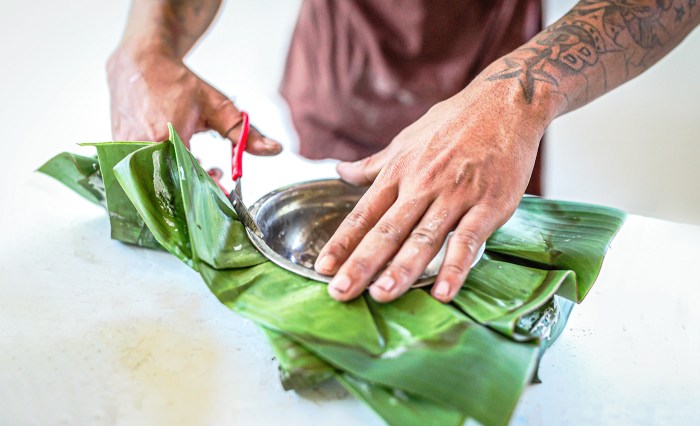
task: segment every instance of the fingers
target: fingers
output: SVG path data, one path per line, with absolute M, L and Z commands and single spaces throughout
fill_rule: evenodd
M 207 86 L 206 101 L 206 105 L 203 112 L 206 128 L 213 130 L 236 144 L 242 128 L 242 117 L 240 112 L 231 100 L 211 86 Z M 264 136 L 255 128 L 251 127 L 246 147 L 246 151 L 252 154 L 259 155 L 275 155 L 282 151 L 282 146 L 277 142 Z
M 321 251 L 314 267 L 320 274 L 330 275 L 335 274 L 341 264 L 347 259 L 363 238 L 396 200 L 398 189 L 394 186 L 370 188 L 347 217 L 343 221 L 334 234 Z M 338 287 L 343 291 L 343 286 Z
M 388 148 L 377 153 L 362 160 L 354 162 L 342 162 L 338 164 L 337 171 L 343 180 L 353 184 L 362 186 L 371 184 L 377 176 L 390 157 Z
M 278 155 L 282 150 L 282 146 L 276 141 L 262 135 L 256 128 L 251 126 L 246 146 L 246 152 L 256 155 L 267 156 Z M 234 145 L 237 143 L 242 129 L 242 123 L 239 123 L 225 134 L 224 137 L 232 141 Z
M 347 260 L 341 258 L 337 260 L 343 264 L 329 285 L 329 294 L 338 300 L 344 301 L 352 299 L 362 293 L 379 271 L 383 269 L 391 258 L 399 249 L 411 230 L 420 219 L 430 200 L 404 200 L 398 199 L 359 243 Z
M 397 298 L 406 292 L 420 276 L 431 261 L 442 247 L 444 241 L 453 225 L 458 221 L 461 215 L 460 210 L 439 199 L 433 203 L 415 228 L 411 227 L 412 231 L 390 264 L 377 280 L 369 287 L 370 295 L 379 302 L 388 302 Z
M 431 292 L 434 297 L 443 302 L 451 301 L 464 283 L 473 262 L 481 246 L 486 240 L 502 223 L 501 214 L 490 206 L 483 204 L 477 204 L 470 209 L 460 222 L 449 240 L 445 257 Z

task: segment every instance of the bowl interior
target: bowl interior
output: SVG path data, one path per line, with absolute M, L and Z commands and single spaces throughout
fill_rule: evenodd
M 251 212 L 264 236 L 264 243 L 274 252 L 291 263 L 313 270 L 314 263 L 320 251 L 340 225 L 345 217 L 349 214 L 367 189 L 353 186 L 339 180 L 325 180 L 299 184 L 273 192 L 259 201 L 251 208 Z

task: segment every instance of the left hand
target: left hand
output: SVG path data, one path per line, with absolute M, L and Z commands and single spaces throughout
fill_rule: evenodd
M 513 214 L 527 186 L 533 167 L 540 139 L 549 120 L 547 114 L 534 114 L 538 106 L 523 104 L 521 92 L 508 81 L 494 83 L 476 79 L 471 85 L 455 96 L 436 105 L 417 121 L 405 129 L 382 151 L 361 161 L 339 164 L 338 171 L 343 179 L 357 185 L 372 185 L 320 253 L 314 268 L 321 274 L 335 275 L 328 287 L 331 297 L 341 301 L 348 301 L 358 296 L 369 286 L 370 295 L 380 303 L 394 300 L 408 290 L 442 246 L 449 232 L 454 229 L 448 245 L 445 259 L 432 290 L 432 296 L 443 302 L 450 302 L 466 279 L 471 264 L 482 243 Z M 369 282 L 390 262 L 374 284 Z

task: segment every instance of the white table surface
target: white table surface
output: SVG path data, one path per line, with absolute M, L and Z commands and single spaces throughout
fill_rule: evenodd
M 380 424 L 375 414 L 334 386 L 301 395 L 281 389 L 274 360 L 261 332 L 250 322 L 225 309 L 208 290 L 199 276 L 169 254 L 128 246 L 109 239 L 109 227 L 105 213 L 47 177 L 27 172 L 18 175 L 0 196 L 3 213 L 0 229 L 0 372 L 0 424 L 188 424 Z M 564 335 L 546 354 L 541 365 L 542 384 L 528 387 L 512 419 L 513 425 L 604 424 L 700 424 L 700 315 L 695 308 L 700 295 L 700 228 L 631 216 L 614 242 L 599 279 L 585 303 L 575 308 Z M 248 200 L 285 182 L 333 174 L 332 165 L 306 163 L 289 153 L 280 158 L 249 161 L 248 181 L 244 183 Z M 287 170 L 263 180 L 262 160 L 269 170 Z

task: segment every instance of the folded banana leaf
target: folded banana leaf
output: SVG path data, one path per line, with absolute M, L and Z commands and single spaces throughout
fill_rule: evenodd
M 475 320 L 517 340 L 528 340 L 536 337 L 527 330 L 516 330 L 520 319 L 534 312 L 538 312 L 563 288 L 575 286 L 576 276 L 573 271 L 563 270 L 548 271 L 495 260 L 487 253 L 473 269 L 465 286 L 455 297 L 454 303 Z
M 114 238 L 133 244 L 164 248 L 198 271 L 214 295 L 231 310 L 256 322 L 264 330 L 277 357 L 284 387 L 294 390 L 334 378 L 353 395 L 368 404 L 389 424 L 461 424 L 468 420 L 487 425 L 506 425 L 525 386 L 532 381 L 540 355 L 562 330 L 572 306 L 560 296 L 580 302 L 594 282 L 608 246 L 625 218 L 621 211 L 600 207 L 525 197 L 514 218 L 488 240 L 486 257 L 475 267 L 453 304 L 445 305 L 434 300 L 424 289 L 413 289 L 394 303 L 380 304 L 365 295 L 347 304 L 329 298 L 324 284 L 295 275 L 271 263 L 254 248 L 226 197 L 191 155 L 171 128 L 170 140 L 159 144 L 113 143 L 96 144 Z M 95 161 L 70 161 L 70 154 L 61 154 L 40 168 L 94 202 L 99 197 L 79 182 L 87 178 L 95 180 Z
M 314 355 L 302 346 L 286 337 L 282 334 L 265 327 L 261 327 L 266 335 L 278 362 L 280 373 L 280 379 L 284 389 L 289 390 L 302 389 L 312 387 L 318 385 L 331 379 L 336 376 L 336 370 L 331 366 Z
M 53 177 L 67 186 L 88 200 L 96 204 L 106 206 L 106 201 L 105 190 L 98 160 L 96 157 L 87 157 L 75 154 L 65 152 L 56 156 L 39 168 L 38 171 Z
M 282 382 L 286 390 L 299 389 L 314 386 L 334 377 L 348 392 L 367 404 L 390 424 L 397 425 L 425 424 L 444 425 L 462 425 L 466 419 L 459 411 L 423 398 L 414 396 L 402 391 L 371 383 L 346 373 L 335 370 L 328 364 L 319 359 L 306 349 L 280 334 L 263 327 L 279 363 Z
M 560 201 L 544 200 L 532 197 L 525 197 L 514 215 L 505 225 L 495 232 L 487 242 L 487 250 L 517 263 L 546 270 L 556 270 L 573 271 L 576 275 L 576 279 L 561 287 L 558 294 L 572 301 L 581 302 L 594 284 L 602 265 L 604 254 L 610 242 L 624 222 L 625 214 L 619 210 L 593 205 Z
M 367 404 L 389 424 L 394 425 L 443 425 L 456 426 L 464 424 L 467 419 L 458 410 L 412 395 L 396 389 L 392 389 L 359 379 L 346 373 L 337 376 L 338 381 L 348 392 Z

